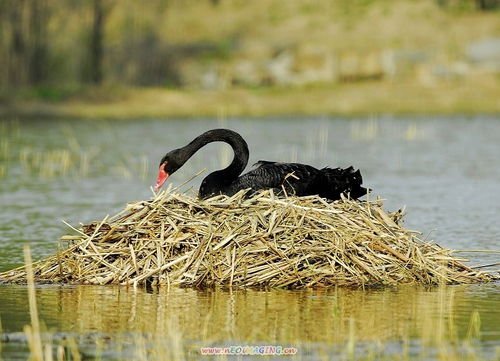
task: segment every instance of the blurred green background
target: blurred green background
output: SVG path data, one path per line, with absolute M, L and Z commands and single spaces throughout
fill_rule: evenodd
M 124 117 L 221 115 L 328 114 L 404 113 L 498 113 L 500 107 L 500 0 L 251 0 L 150 0 L 141 2 L 130 0 L 0 0 L 0 116 Z

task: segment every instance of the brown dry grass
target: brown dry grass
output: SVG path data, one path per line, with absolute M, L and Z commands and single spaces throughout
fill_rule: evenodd
M 308 287 L 393 285 L 411 283 L 427 285 L 485 282 L 493 280 L 492 276 L 466 266 L 452 255 L 453 251 L 418 239 L 418 232 L 407 230 L 399 224 L 402 214 L 398 212 L 391 214 L 385 212 L 380 201 L 362 202 L 345 199 L 329 204 L 318 196 L 277 198 L 268 190 L 248 198 L 241 192 L 232 197 L 219 196 L 204 201 L 168 190 L 150 200 L 130 204 L 119 214 L 81 227 L 76 235 L 62 236 L 63 240 L 70 243 L 69 247 L 53 256 L 34 264 L 35 279 L 39 282 L 53 282 L 95 284 L 152 285 L 210 287 L 271 287 L 304 288 Z M 0 282 L 25 282 L 27 272 L 22 268 L 0 274 Z

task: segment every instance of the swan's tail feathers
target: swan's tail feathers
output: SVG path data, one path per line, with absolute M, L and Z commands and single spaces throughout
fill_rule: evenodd
M 367 194 L 368 189 L 362 186 L 362 176 L 359 170 L 355 170 L 352 166 L 345 169 L 339 168 L 323 168 L 322 171 L 326 179 L 326 183 L 324 188 L 324 194 L 319 194 L 324 197 L 333 200 L 340 199 L 340 194 L 348 195 L 353 199 L 357 199 Z

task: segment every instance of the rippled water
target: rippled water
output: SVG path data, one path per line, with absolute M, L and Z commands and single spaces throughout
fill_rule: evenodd
M 197 120 L 77 121 L 0 122 L 0 271 L 22 264 L 22 245 L 29 241 L 35 259 L 51 254 L 57 249 L 57 239 L 68 230 L 62 219 L 74 225 L 100 219 L 121 209 L 127 202 L 149 198 L 160 158 L 167 151 L 185 144 L 201 132 L 222 125 L 240 132 L 249 143 L 251 163 L 261 159 L 304 162 L 317 166 L 354 166 L 361 169 L 365 184 L 385 200 L 389 211 L 406 205 L 406 227 L 423 231 L 425 236 L 445 246 L 458 249 L 500 249 L 500 141 L 500 118 L 486 117 L 468 118 L 410 118 L 336 119 L 322 118 Z M 481 350 L 490 357 L 500 345 L 500 286 L 496 284 L 428 290 L 411 289 L 358 291 L 242 291 L 234 293 L 181 290 L 154 292 L 107 287 L 42 287 L 37 290 L 42 319 L 51 330 L 91 337 L 94 333 L 115 339 L 117 335 L 128 337 L 139 332 L 153 334 L 165 323 L 191 349 L 209 344 L 264 343 L 296 345 L 305 359 L 322 359 L 321 352 L 342 352 L 350 332 L 355 331 L 358 346 L 374 340 L 386 342 L 382 354 L 403 353 L 401 341 L 405 337 L 424 345 L 427 327 L 457 328 L 457 335 L 466 335 L 473 312 L 478 310 L 481 320 Z M 0 286 L 0 313 L 4 334 L 11 335 L 3 347 L 10 357 L 23 357 L 17 347 L 23 338 L 17 334 L 29 320 L 25 286 Z M 210 172 L 231 160 L 229 146 L 212 144 L 197 154 L 168 181 L 179 185 L 205 166 Z M 499 262 L 497 253 L 464 253 L 476 265 Z M 70 159 L 62 163 L 53 152 L 65 152 Z M 196 188 L 202 178 L 198 178 L 188 184 Z M 436 350 L 427 357 L 436 358 Z M 170 335 L 165 342 L 174 342 Z

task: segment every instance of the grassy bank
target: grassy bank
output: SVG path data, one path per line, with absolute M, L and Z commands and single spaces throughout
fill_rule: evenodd
M 62 100 L 54 101 L 35 98 L 28 98 L 0 104 L 0 117 L 5 118 L 17 117 L 22 118 L 46 117 L 67 118 L 106 118 L 110 119 L 156 117 L 241 116 L 308 115 L 322 114 L 348 116 L 382 114 L 463 114 L 500 113 L 500 83 L 494 79 L 470 83 L 454 82 L 442 83 L 430 86 L 424 86 L 413 83 L 369 82 L 328 86 L 320 85 L 290 88 L 262 88 L 254 89 L 242 88 L 214 91 L 192 90 L 172 90 L 160 88 L 140 88 L 116 89 L 105 87 L 90 89 Z

